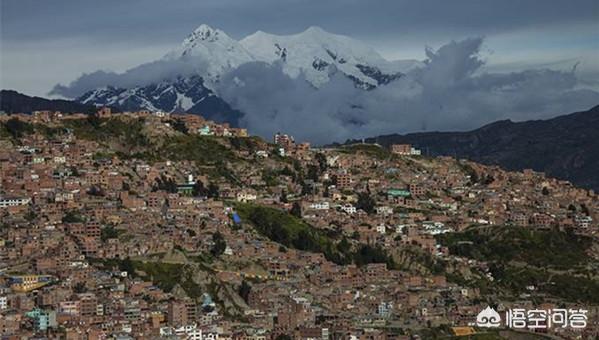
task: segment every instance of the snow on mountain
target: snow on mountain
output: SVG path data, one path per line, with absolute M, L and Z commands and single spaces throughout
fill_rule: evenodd
M 141 85 L 132 86 L 113 84 L 100 84 L 97 89 L 86 92 L 77 99 L 80 103 L 100 105 L 110 105 L 126 110 L 146 109 L 155 111 L 200 113 L 206 116 L 235 123 L 242 114 L 231 108 L 219 95 L 216 90 L 223 75 L 249 62 L 261 62 L 280 65 L 284 73 L 293 78 L 297 78 L 301 75 L 317 89 L 326 84 L 333 73 L 339 72 L 352 80 L 356 87 L 367 90 L 389 83 L 403 76 L 405 72 L 420 65 L 417 61 L 388 61 L 367 45 L 361 42 L 346 36 L 329 33 L 317 27 L 311 27 L 301 33 L 290 35 L 275 35 L 259 31 L 246 37 L 240 41 L 235 40 L 222 31 L 203 24 L 186 37 L 181 44 L 156 62 L 143 64 L 124 73 L 113 76 L 120 80 L 131 78 L 140 79 L 140 71 L 144 75 L 155 74 L 154 80 Z
M 163 59 L 166 60 L 184 60 L 201 64 L 205 67 L 205 74 L 201 74 L 209 82 L 216 82 L 222 74 L 244 63 L 256 60 L 239 42 L 229 37 L 226 33 L 221 30 L 212 28 L 206 24 L 202 24 L 187 37 L 184 40 L 180 46 L 167 54 Z
M 240 43 L 258 60 L 270 63 L 280 60 L 286 73 L 292 77 L 296 77 L 303 72 L 307 80 L 317 87 L 321 86 L 329 80 L 330 67 L 340 71 L 352 79 L 361 87 L 369 89 L 388 82 L 399 77 L 405 69 L 399 65 L 387 61 L 371 48 L 359 41 L 346 36 L 329 33 L 318 27 L 313 26 L 301 33 L 290 35 L 275 35 L 259 31 L 241 40 Z
M 180 46 L 167 54 L 163 60 L 183 60 L 204 65 L 205 72 L 199 72 L 205 79 L 207 88 L 214 88 L 213 84 L 217 82 L 223 74 L 247 62 L 258 61 L 269 63 L 280 62 L 285 73 L 294 78 L 303 74 L 312 85 L 319 87 L 328 81 L 331 72 L 340 71 L 354 81 L 359 88 L 370 89 L 398 78 L 409 68 L 402 64 L 387 61 L 370 47 L 359 41 L 346 36 L 329 33 L 318 27 L 313 26 L 301 33 L 290 35 L 276 35 L 259 31 L 239 41 L 234 40 L 221 30 L 203 24 L 186 37 Z
M 204 85 L 203 77 L 197 76 L 184 77 L 180 76 L 172 80 L 144 86 L 139 86 L 127 89 L 123 88 L 105 87 L 90 91 L 77 98 L 78 102 L 85 104 L 93 104 L 97 106 L 112 106 L 131 111 L 142 109 L 154 111 L 200 113 L 210 119 L 229 122 L 236 125 L 242 113 L 232 109 L 228 104 L 218 97 Z

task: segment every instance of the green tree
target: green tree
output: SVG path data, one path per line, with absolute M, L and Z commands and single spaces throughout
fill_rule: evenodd
M 211 251 L 212 256 L 219 256 L 223 254 L 226 248 L 226 242 L 223 236 L 220 232 L 217 231 L 217 232 L 213 234 L 212 238 L 213 244 Z
M 243 279 L 242 283 L 239 288 L 238 291 L 239 296 L 242 297 L 245 302 L 248 303 L 249 293 L 250 295 L 251 289 L 252 287 L 244 280 Z
M 104 242 L 108 240 L 109 239 L 113 239 L 118 238 L 119 232 L 115 228 L 111 226 L 107 226 L 101 230 L 101 240 Z
M 299 218 L 303 217 L 302 216 L 302 212 L 300 203 L 296 201 L 297 202 L 294 202 L 290 212 L 293 215 Z
M 87 287 L 86 287 L 84 282 L 78 282 L 74 285 L 73 290 L 74 292 L 78 294 L 87 292 Z
M 327 163 L 326 156 L 322 153 L 318 152 L 315 157 L 319 165 L 321 173 L 327 170 Z
M 358 194 L 358 200 L 356 204 L 356 208 L 364 211 L 369 214 L 373 214 L 375 210 L 376 202 L 368 193 L 363 192 Z
M 210 198 L 218 198 L 219 196 L 219 188 L 216 184 L 211 182 L 208 187 L 208 189 L 207 196 Z
M 319 178 L 320 168 L 315 165 L 310 164 L 308 167 L 307 178 L 313 180 L 314 182 L 318 182 Z
M 285 190 L 284 189 L 281 193 L 280 198 L 280 202 L 283 203 L 288 203 L 287 196 L 287 194 Z
M 131 276 L 135 274 L 135 267 L 130 257 L 126 257 L 125 259 L 121 261 L 119 265 L 119 269 L 126 272 Z
M 172 121 L 172 125 L 173 129 L 180 132 L 184 134 L 188 134 L 188 132 L 189 132 L 187 127 L 185 124 L 185 122 L 180 119 L 175 119 L 177 120 Z
M 6 128 L 13 138 L 20 138 L 25 135 L 33 133 L 34 129 L 32 124 L 24 122 L 20 120 L 15 118 L 10 118 L 5 124 Z

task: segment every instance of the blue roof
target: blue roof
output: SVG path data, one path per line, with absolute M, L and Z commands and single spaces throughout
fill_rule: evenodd
M 238 224 L 241 223 L 241 219 L 237 213 L 235 211 L 232 215 L 232 216 L 234 223 Z

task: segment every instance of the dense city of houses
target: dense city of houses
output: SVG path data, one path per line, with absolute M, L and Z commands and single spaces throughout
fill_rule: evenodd
M 485 263 L 453 255 L 438 240 L 439 235 L 459 232 L 473 227 L 500 228 L 507 226 L 539 230 L 559 228 L 595 239 L 598 231 L 599 201 L 595 193 L 533 171 L 513 172 L 447 157 L 428 158 L 411 145 L 393 145 L 385 158 L 369 152 L 381 147 L 359 144 L 353 148 L 313 148 L 307 143 L 296 143 L 292 137 L 278 132 L 270 144 L 255 138 L 252 148 L 231 148 L 228 140 L 250 138 L 246 130 L 208 121 L 199 116 L 147 112 L 117 113 L 101 108 L 97 119 L 139 119 L 154 132 L 204 136 L 226 144 L 240 161 L 225 164 L 232 176 L 219 176 L 193 161 L 154 160 L 110 154 L 107 141 L 84 139 L 71 130 L 49 136 L 37 131 L 1 140 L 0 149 L 0 334 L 5 338 L 42 337 L 76 339 L 121 339 L 171 337 L 202 339 L 211 336 L 230 339 L 410 339 L 426 328 L 470 326 L 489 301 L 479 288 L 461 284 L 441 271 L 436 271 L 418 263 L 408 268 L 392 268 L 383 262 L 337 264 L 321 254 L 283 246 L 259 234 L 235 211 L 239 204 L 258 205 L 288 211 L 322 232 L 344 236 L 355 244 L 376 245 L 398 259 L 406 248 L 433 260 L 442 260 L 459 270 L 487 270 Z M 90 119 L 85 115 L 43 111 L 28 115 L 0 115 L 1 124 L 16 120 L 35 125 L 60 126 L 66 121 Z M 498 309 L 576 307 L 576 302 L 534 298 L 534 286 L 530 294 L 499 302 Z M 591 318 L 584 330 L 560 329 L 543 330 L 562 337 L 597 336 L 599 327 Z M 598 306 L 584 305 L 592 316 Z M 178 277 L 179 282 L 168 284 L 169 275 Z M 365 206 L 364 195 L 373 200 Z

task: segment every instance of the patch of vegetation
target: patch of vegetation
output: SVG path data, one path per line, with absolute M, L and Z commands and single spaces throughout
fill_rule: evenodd
M 80 223 L 85 222 L 85 217 L 76 211 L 70 210 L 72 211 L 67 211 L 63 217 L 62 220 L 63 223 Z
M 301 219 L 286 212 L 273 208 L 250 204 L 236 204 L 236 209 L 242 220 L 251 222 L 257 231 L 271 240 L 287 247 L 312 252 L 324 254 L 325 258 L 338 264 L 355 263 L 359 265 L 364 265 L 370 263 L 386 263 L 391 268 L 395 268 L 395 263 L 383 248 L 359 244 L 354 246 L 344 237 L 339 240 L 334 239 L 325 232 L 315 228 Z
M 102 144 L 109 142 L 117 142 L 127 150 L 127 154 L 133 152 L 136 147 L 144 147 L 150 145 L 150 141 L 143 132 L 144 123 L 143 119 L 129 119 L 117 117 L 109 118 L 99 118 L 95 116 L 90 116 L 86 119 L 68 120 L 64 121 L 65 127 L 71 129 L 75 135 L 79 138 L 97 141 Z
M 157 153 L 163 159 L 168 159 L 176 161 L 185 160 L 194 161 L 202 165 L 216 165 L 231 161 L 236 159 L 232 151 L 222 144 L 218 142 L 216 138 L 207 136 L 189 135 L 182 135 L 168 138 L 162 147 L 158 148 Z
M 112 226 L 108 226 L 101 229 L 101 239 L 104 243 L 105 242 L 109 239 L 114 239 L 118 238 L 120 234 L 121 234 L 125 231 L 123 230 L 119 230 L 115 228 Z
M 377 159 L 388 159 L 391 155 L 390 151 L 380 146 L 373 144 L 350 144 L 352 145 L 344 146 L 338 150 L 343 153 L 356 154 L 358 153 L 373 157 Z
M 26 135 L 31 134 L 35 131 L 33 124 L 26 122 L 20 120 L 15 118 L 11 118 L 5 122 L 2 122 L 0 126 L 0 136 L 5 137 L 16 139 L 20 138 Z
M 457 164 L 467 177 L 468 175 L 469 177 L 471 186 L 472 185 L 478 183 L 480 179 L 477 172 L 476 171 L 471 165 L 465 162 L 458 162 Z
M 211 249 L 211 254 L 216 257 L 217 257 L 223 254 L 226 249 L 227 245 L 225 239 L 221 233 L 217 231 L 217 232 L 213 234 L 212 239 L 213 243 L 214 243 Z
M 494 261 L 502 263 L 513 261 L 524 262 L 532 266 L 560 269 L 571 269 L 586 265 L 589 259 L 586 252 L 593 242 L 590 238 L 582 236 L 569 232 L 563 232 L 555 230 L 535 230 L 516 227 L 490 227 L 488 228 L 472 228 L 460 233 L 447 233 L 436 236 L 438 241 L 449 248 L 451 254 L 484 261 Z
M 249 204 L 237 204 L 236 209 L 242 220 L 250 221 L 258 232 L 273 241 L 281 244 L 287 247 L 324 254 L 327 259 L 334 259 L 340 262 L 345 262 L 332 239 L 328 238 L 324 233 L 316 229 L 300 219 L 286 212 L 273 208 Z
M 145 280 L 151 281 L 166 292 L 170 292 L 178 283 L 184 291 L 192 298 L 199 298 L 203 292 L 201 286 L 194 282 L 192 277 L 194 270 L 186 265 L 178 263 L 153 262 L 146 262 L 133 260 L 127 258 L 122 260 L 116 259 L 94 259 L 89 262 L 108 269 L 116 267 L 122 271 L 126 271 L 130 276 L 139 277 Z
M 376 206 L 376 202 L 374 198 L 366 192 L 360 192 L 362 193 L 358 193 L 358 199 L 356 204 L 356 208 L 362 210 L 368 214 L 373 214 L 375 211 Z
M 554 230 L 533 230 L 515 227 L 487 227 L 485 228 L 470 228 L 464 232 L 438 235 L 437 239 L 449 248 L 452 254 L 488 262 L 493 281 L 488 280 L 482 276 L 468 280 L 455 273 L 447 273 L 448 280 L 463 285 L 480 288 L 482 293 L 509 292 L 516 295 L 530 293 L 529 287 L 534 286 L 534 291 L 569 301 L 577 301 L 589 303 L 599 303 L 599 282 L 588 269 L 590 259 L 586 253 L 593 240 L 573 233 Z
M 233 149 L 238 150 L 244 150 L 252 153 L 256 151 L 260 148 L 261 140 L 259 137 L 251 136 L 253 137 L 231 137 L 228 139 L 230 144 Z
M 518 293 L 528 293 L 527 286 L 534 286 L 536 291 L 565 299 L 567 301 L 575 301 L 594 304 L 599 303 L 599 281 L 586 277 L 573 275 L 568 273 L 564 274 L 557 274 L 545 269 L 540 269 L 536 267 L 521 267 L 506 265 L 500 265 L 491 267 L 491 272 L 495 279 L 495 284 L 509 289 Z

